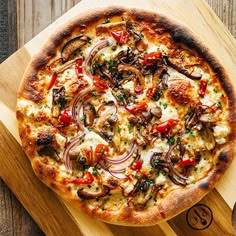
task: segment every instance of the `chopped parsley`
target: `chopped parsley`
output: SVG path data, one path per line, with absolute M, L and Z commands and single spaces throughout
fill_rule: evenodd
M 106 24 L 111 22 L 109 18 L 108 18 L 102 22 L 102 24 Z
M 136 174 L 135 177 L 136 179 L 140 179 L 140 175 L 138 174 Z
M 221 101 L 218 101 L 217 104 L 218 107 L 222 107 L 222 105 Z
M 169 104 L 164 103 L 166 104 L 163 104 L 164 109 L 166 109 L 168 105 Z
M 169 138 L 167 142 L 168 144 L 173 145 L 175 143 L 175 139 L 176 138 L 173 137 Z
M 118 133 L 120 133 L 122 129 L 121 127 L 118 127 Z
M 98 98 L 98 94 L 93 92 L 92 95 L 93 97 Z
M 218 92 L 216 88 L 213 88 L 213 92 L 217 93 Z
M 122 94 L 118 94 L 117 97 L 118 99 L 123 100 L 123 98 L 124 98 Z

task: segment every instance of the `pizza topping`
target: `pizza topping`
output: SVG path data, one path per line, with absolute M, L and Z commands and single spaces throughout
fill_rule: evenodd
M 79 58 L 76 62 L 76 68 L 75 66 L 76 73 L 79 79 L 83 78 L 83 66 L 82 68 L 83 61 L 80 59 Z
M 156 106 L 157 107 L 154 107 L 150 109 L 150 113 L 158 119 L 160 119 L 162 116 L 162 109 L 160 107 Z
M 110 33 L 112 31 L 116 31 L 125 30 L 126 28 L 126 23 L 125 21 L 121 21 L 119 22 L 109 22 L 100 24 L 96 26 L 96 33 L 97 35 L 101 35 L 103 33 Z
M 142 169 L 142 163 L 144 162 L 137 160 L 135 160 L 132 164 L 130 168 L 133 170 L 140 171 L 141 167 Z
M 68 170 L 71 170 L 72 168 L 70 160 L 70 156 L 69 153 L 73 147 L 77 146 L 81 144 L 82 141 L 83 143 L 83 137 L 86 135 L 82 135 L 82 136 L 77 137 L 70 142 L 67 147 L 66 146 L 63 154 L 63 159 L 65 166 Z
M 109 147 L 106 145 L 102 144 L 98 144 L 96 147 L 95 151 L 95 155 L 96 155 L 98 159 L 105 158 L 108 156 L 109 152 Z
M 101 90 L 105 90 L 109 88 L 106 82 L 97 76 L 93 76 L 93 82 L 96 88 L 97 88 Z
M 141 70 L 139 70 L 135 67 L 133 66 L 120 64 L 118 67 L 118 70 L 119 72 L 126 71 L 134 73 L 137 77 L 138 81 L 140 85 L 144 86 L 145 82 L 144 77 L 140 71 Z M 138 84 L 137 82 L 136 84 Z
M 86 44 L 91 40 L 91 38 L 85 35 L 80 35 L 76 37 L 71 39 L 65 44 L 64 45 L 61 52 L 61 56 L 63 60 L 63 62 L 66 62 L 75 51 L 79 49 Z
M 57 152 L 54 147 L 50 146 L 45 146 L 41 148 L 37 151 L 40 156 L 47 156 L 51 158 L 57 160 L 55 161 L 60 161 L 60 158 Z
M 43 133 L 39 133 L 37 140 L 37 145 L 50 145 L 52 143 L 54 136 L 54 135 L 47 132 L 41 132 Z
M 81 118 L 84 122 L 85 126 L 92 126 L 94 123 L 95 118 L 96 114 L 96 111 L 93 105 L 92 104 L 87 102 L 88 103 L 83 104 L 83 117 Z
M 52 88 L 56 81 L 58 76 L 57 73 L 53 73 L 51 77 L 51 80 L 49 84 L 48 89 L 49 90 Z
M 196 53 L 188 49 L 178 49 L 174 51 L 171 54 L 166 57 L 167 61 L 168 64 L 175 69 L 181 73 L 192 79 L 197 80 L 201 79 L 202 75 L 202 71 L 200 67 L 199 66 L 202 62 L 200 58 L 194 55 Z
M 146 66 L 152 66 L 158 63 L 158 62 L 162 55 L 162 53 L 160 50 L 156 52 L 153 52 L 149 53 L 144 56 L 143 65 Z
M 60 88 L 54 88 L 52 93 L 53 93 L 52 111 L 53 118 L 54 117 L 58 117 L 60 115 L 60 111 L 64 109 L 65 109 L 65 108 L 67 101 L 65 95 L 65 87 L 63 86 Z
M 71 112 L 68 110 L 64 110 L 61 114 L 59 118 L 59 121 L 66 125 L 69 125 L 71 122 Z
M 167 120 L 163 122 L 156 124 L 155 123 L 153 127 L 152 128 L 152 133 L 155 134 L 159 132 L 160 133 L 165 134 L 169 134 L 170 130 L 177 125 L 178 121 L 179 120 L 172 119 L 168 119 L 170 120 Z
M 99 190 L 101 191 L 95 192 L 88 192 L 84 190 L 83 189 L 83 188 L 78 190 L 77 193 L 77 194 L 80 198 L 84 200 L 97 199 L 101 198 L 105 196 L 110 193 L 110 188 L 107 186 L 106 185 L 102 186 Z
M 126 108 L 126 110 L 132 114 L 136 115 L 141 113 L 147 111 L 148 107 L 147 103 L 143 102 L 139 102 L 141 103 L 137 103 L 132 105 L 128 105 Z
M 203 80 L 200 80 L 199 95 L 202 97 L 204 97 L 206 91 L 207 85 L 207 81 Z
M 111 31 L 111 34 L 113 37 L 118 43 L 125 44 L 128 42 L 130 36 L 128 32 L 125 30 L 122 30 L 118 31 Z
M 88 77 L 92 78 L 94 73 L 93 68 L 91 65 L 93 61 L 93 60 L 98 53 L 99 52 L 103 49 L 107 47 L 108 47 L 112 46 L 113 42 L 108 38 L 109 39 L 105 39 L 99 40 L 96 44 L 91 50 L 88 55 L 85 59 L 84 65 L 85 71 L 85 72 L 88 76 Z
M 201 131 L 200 133 L 203 139 L 205 145 L 207 149 L 208 151 L 209 149 L 209 151 L 214 149 L 216 144 L 214 134 L 213 136 L 213 132 L 210 128 L 206 128 L 202 130 Z
M 196 165 L 196 163 L 197 163 L 195 158 L 191 158 L 191 159 L 184 160 L 179 162 L 178 163 L 180 167 L 184 167 L 189 166 Z
M 84 174 L 84 176 L 79 178 L 74 179 L 67 182 L 67 183 L 78 184 L 78 185 L 83 184 L 81 185 L 87 184 L 85 185 L 92 184 L 94 180 L 94 179 L 93 175 L 88 171 L 87 170 Z

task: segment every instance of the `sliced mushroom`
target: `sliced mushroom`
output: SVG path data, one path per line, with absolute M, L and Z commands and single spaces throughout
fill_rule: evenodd
M 80 35 L 74 38 L 73 38 L 66 42 L 62 49 L 61 54 L 61 56 L 63 60 L 63 62 L 66 62 L 70 57 L 72 53 L 73 53 L 80 48 L 86 44 L 91 38 L 85 35 Z
M 216 144 L 214 134 L 213 136 L 213 131 L 209 128 L 207 128 L 201 131 L 201 135 L 203 139 L 205 145 L 207 149 L 208 151 L 209 149 L 209 151 L 214 149 Z
M 83 106 L 83 110 L 84 120 L 85 126 L 91 126 L 95 123 L 94 122 L 96 116 L 96 112 L 95 109 L 93 105 L 89 103 L 85 103 Z
M 148 44 L 142 39 L 140 40 L 135 43 L 136 47 L 139 52 L 143 52 L 147 50 L 148 46 Z
M 127 71 L 134 73 L 138 79 L 140 84 L 144 86 L 145 84 L 144 76 L 142 75 L 141 71 L 137 69 L 137 68 L 133 66 L 120 64 L 118 67 L 118 72 Z
M 148 180 L 142 180 L 142 181 L 137 189 L 138 191 L 137 195 L 134 197 L 133 202 L 134 206 L 144 207 L 147 203 L 152 197 L 155 190 L 155 186 L 154 185 L 149 183 Z M 142 190 L 144 190 L 143 186 L 144 188 L 145 186 L 145 191 Z
M 143 136 L 141 134 L 138 130 L 136 126 L 135 125 L 133 130 L 134 136 L 134 141 L 140 146 L 144 146 L 148 145 L 149 142 L 148 139 L 147 139 Z
M 150 112 L 152 112 L 150 113 L 158 119 L 160 119 L 162 116 L 162 111 L 160 107 L 156 106 L 156 107 L 151 108 Z
M 66 105 L 67 99 L 66 101 L 65 94 L 65 87 L 63 86 L 60 88 L 54 88 L 53 90 L 53 94 L 52 111 L 52 116 L 54 117 L 58 117 L 60 114 L 60 110 L 64 109 Z
M 163 154 L 161 153 L 154 152 L 151 157 L 150 160 L 150 164 L 153 168 L 157 169 L 159 167 L 159 163 L 162 162 L 163 162 Z
M 206 114 L 202 114 L 199 119 L 201 122 L 207 123 L 210 122 L 208 123 L 213 123 L 217 121 L 217 117 L 212 113 L 204 113 Z
M 129 116 L 127 117 L 129 118 L 127 118 L 129 122 L 133 124 L 137 124 L 138 123 L 138 119 L 137 116 L 131 115 Z
M 45 146 L 38 150 L 38 154 L 41 156 L 47 156 L 52 158 L 56 160 L 56 161 L 60 161 L 60 157 L 58 155 L 56 151 L 53 147 L 48 145 L 49 146 Z
M 104 24 L 100 24 L 96 26 L 96 35 L 98 36 L 102 34 L 103 33 L 110 33 L 110 31 L 121 30 L 125 30 L 126 28 L 126 22 L 124 21 L 120 21 L 122 22 L 113 22 Z
M 120 61 L 121 63 L 126 64 L 133 64 L 135 57 L 136 56 L 134 52 L 128 47 L 127 50 L 121 50 L 117 55 L 115 59 Z
M 201 69 L 195 65 L 190 66 L 188 65 L 186 66 L 184 62 L 178 58 L 171 57 L 167 57 L 167 63 L 172 67 L 181 73 L 192 79 L 196 80 L 200 80 L 202 76 L 201 71 Z
M 54 136 L 55 135 L 45 132 L 41 133 L 38 135 L 37 142 L 36 140 L 37 145 L 50 145 L 52 143 Z
M 104 185 L 103 185 L 99 192 L 88 192 L 83 189 L 79 189 L 77 192 L 77 195 L 83 200 L 97 199 L 105 196 L 110 192 L 110 188 L 108 186 Z

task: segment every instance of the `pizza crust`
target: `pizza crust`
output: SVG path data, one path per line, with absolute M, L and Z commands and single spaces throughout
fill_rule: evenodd
M 23 147 L 30 160 L 35 173 L 46 185 L 79 208 L 92 216 L 109 223 L 121 225 L 144 226 L 156 224 L 158 222 L 165 221 L 171 218 L 185 210 L 199 201 L 209 192 L 210 192 L 233 160 L 235 143 L 235 95 L 232 83 L 223 68 L 218 61 L 199 39 L 195 37 L 191 30 L 174 20 L 166 17 L 158 13 L 149 12 L 145 10 L 137 9 L 131 9 L 123 7 L 110 7 L 108 8 L 93 10 L 81 14 L 61 27 L 57 32 L 53 34 L 37 55 L 33 58 L 26 70 L 19 90 L 18 97 L 19 100 L 23 98 L 35 102 L 41 101 L 43 97 L 35 86 L 35 81 L 37 81 L 37 71 L 51 61 L 67 40 L 84 30 L 85 25 L 89 28 L 107 18 L 114 16 L 129 16 L 135 20 L 144 22 L 152 27 L 155 32 L 166 31 L 171 34 L 173 40 L 177 43 L 182 43 L 192 49 L 197 51 L 210 65 L 213 72 L 219 78 L 221 85 L 226 93 L 229 104 L 229 113 L 228 124 L 231 130 L 229 139 L 227 144 L 223 145 L 218 156 L 219 164 L 212 169 L 209 175 L 196 184 L 192 184 L 185 188 L 172 191 L 160 202 L 152 207 L 137 211 L 131 204 L 126 204 L 117 211 L 94 209 L 90 208 L 89 204 L 78 199 L 77 195 L 73 194 L 69 185 L 66 185 L 66 179 L 61 178 L 60 173 L 54 168 L 42 162 L 38 159 L 34 157 L 35 153 L 34 146 L 28 145 L 29 139 L 25 134 L 26 127 L 22 124 L 22 115 L 20 111 L 17 111 L 17 117 L 19 121 L 19 128 L 22 141 Z

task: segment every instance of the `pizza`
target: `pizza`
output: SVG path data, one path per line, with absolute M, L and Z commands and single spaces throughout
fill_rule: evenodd
M 231 81 L 218 61 L 189 28 L 178 22 L 160 14 L 145 10 L 120 7 L 110 7 L 86 12 L 76 17 L 68 22 L 51 35 L 47 42 L 29 64 L 24 74 L 18 94 L 16 113 L 19 125 L 19 132 L 22 142 L 22 146 L 30 161 L 33 169 L 39 179 L 61 196 L 71 202 L 73 206 L 100 220 L 114 224 L 143 226 L 152 225 L 171 218 L 195 204 L 214 187 L 233 159 L 235 143 L 235 91 Z

